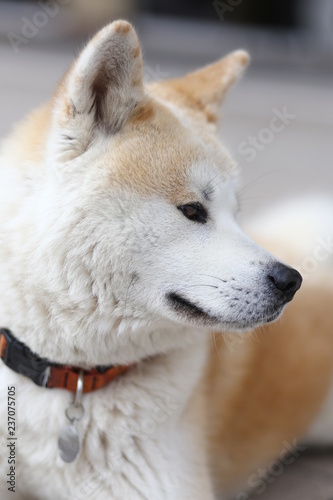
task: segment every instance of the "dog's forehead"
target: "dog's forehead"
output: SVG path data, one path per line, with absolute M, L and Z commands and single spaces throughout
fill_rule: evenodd
M 186 127 L 170 110 L 163 106 L 155 104 L 152 108 L 145 109 L 140 112 L 141 119 L 134 119 L 127 124 L 123 131 L 110 142 L 106 158 L 109 170 L 109 182 L 135 192 L 144 197 L 160 196 L 175 204 L 180 204 L 197 198 L 199 190 L 202 194 L 208 187 L 212 180 L 228 171 L 232 162 L 228 154 L 214 135 Z

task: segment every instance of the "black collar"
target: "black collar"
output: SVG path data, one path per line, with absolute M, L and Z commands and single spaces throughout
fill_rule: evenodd
M 40 357 L 29 349 L 26 345 L 15 338 L 11 331 L 5 328 L 0 328 L 0 357 L 7 366 L 14 371 L 29 378 L 38 386 L 52 388 L 64 388 L 73 392 L 76 392 L 79 376 L 82 372 L 83 382 L 83 392 L 89 392 L 101 388 L 121 374 L 126 372 L 131 365 L 107 366 L 98 366 L 91 370 L 84 370 L 79 367 L 63 365 L 57 363 L 53 363 L 46 359 Z

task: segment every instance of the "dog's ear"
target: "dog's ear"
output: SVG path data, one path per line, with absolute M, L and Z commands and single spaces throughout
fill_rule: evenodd
M 153 86 L 155 92 L 166 99 L 170 100 L 183 107 L 199 112 L 205 120 L 211 123 L 215 123 L 218 121 L 219 109 L 229 88 L 241 77 L 249 62 L 249 54 L 241 49 L 228 55 L 224 58 L 214 63 L 178 79 L 167 80 Z
M 107 134 L 113 134 L 119 131 L 125 122 L 140 102 L 143 96 L 143 79 L 141 51 L 137 36 L 132 26 L 127 21 L 116 21 L 102 29 L 86 46 L 58 86 L 53 101 L 51 145 L 58 159 L 65 160 L 75 158 L 88 148 L 97 128 Z

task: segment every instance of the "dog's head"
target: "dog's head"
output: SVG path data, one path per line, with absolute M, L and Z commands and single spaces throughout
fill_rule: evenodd
M 238 78 L 247 64 L 248 56 L 242 51 L 235 52 L 218 62 L 180 79 L 143 86 L 141 48 L 134 30 L 128 22 L 118 21 L 106 27 L 92 39 L 62 80 L 52 101 L 52 114 L 45 152 L 46 171 L 41 191 L 34 194 L 39 199 L 34 243 L 30 243 L 30 268 L 35 269 L 32 287 L 39 287 L 45 302 L 52 301 L 47 307 L 58 329 L 69 329 L 77 325 L 88 335 L 117 338 L 134 336 L 136 344 L 143 343 L 133 331 L 152 332 L 157 325 L 171 324 L 212 327 L 227 330 L 248 329 L 277 318 L 301 284 L 301 277 L 296 271 L 282 264 L 243 234 L 235 221 L 237 210 L 237 168 L 217 137 L 216 127 L 219 108 L 227 90 Z M 105 350 L 115 348 L 110 340 L 104 340 Z

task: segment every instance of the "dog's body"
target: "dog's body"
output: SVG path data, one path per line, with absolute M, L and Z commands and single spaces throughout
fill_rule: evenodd
M 241 50 L 210 67 L 178 80 L 143 88 L 140 50 L 135 33 L 128 23 L 119 21 L 102 30 L 89 44 L 61 82 L 52 101 L 29 117 L 2 146 L 0 161 L 1 206 L 0 289 L 0 322 L 39 355 L 58 363 L 88 368 L 99 365 L 134 364 L 125 375 L 83 398 L 85 414 L 78 426 L 82 439 L 82 451 L 74 464 L 64 464 L 57 455 L 57 441 L 61 428 L 66 424 L 65 409 L 74 397 L 66 390 L 41 388 L 1 364 L 1 429 L 4 433 L 0 470 L 6 476 L 8 465 L 5 451 L 7 387 L 16 385 L 18 408 L 18 435 L 17 498 L 32 499 L 213 499 L 217 489 L 228 492 L 244 482 L 255 468 L 278 455 L 285 440 L 292 444 L 310 428 L 331 388 L 333 366 L 332 295 L 332 266 L 327 258 L 325 274 L 310 278 L 279 322 L 261 328 L 260 339 L 227 335 L 225 342 L 212 343 L 211 331 L 245 331 L 277 318 L 300 285 L 299 275 L 246 237 L 233 219 L 237 208 L 234 164 L 216 137 L 217 110 L 229 86 L 239 77 L 248 60 Z M 278 249 L 269 234 L 265 246 L 285 260 L 302 258 L 297 249 L 286 256 L 278 234 L 274 233 L 282 247 Z M 11 498 L 2 476 L 1 498 Z M 308 437 L 321 440 L 315 423 Z M 321 418 L 323 423 L 332 409 L 329 404 Z M 322 426 L 325 442 L 333 438 Z

